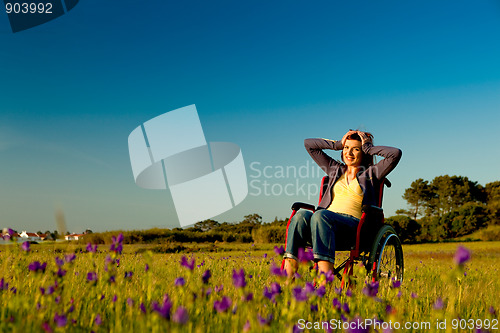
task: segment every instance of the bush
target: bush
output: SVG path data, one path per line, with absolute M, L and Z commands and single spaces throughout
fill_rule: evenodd
M 252 231 L 252 236 L 255 243 L 282 243 L 285 241 L 286 231 L 286 227 L 276 226 L 262 226 L 259 228 L 257 228 Z

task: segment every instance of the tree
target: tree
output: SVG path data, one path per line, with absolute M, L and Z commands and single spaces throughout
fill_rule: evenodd
M 405 212 L 410 216 L 411 216 L 416 220 L 418 215 L 422 215 L 422 209 L 425 205 L 429 203 L 432 197 L 432 192 L 429 186 L 428 181 L 424 181 L 421 177 L 411 183 L 411 187 L 406 189 L 404 193 L 403 197 L 407 202 L 412 209 Z
M 215 229 L 220 226 L 219 222 L 216 221 L 211 219 L 208 219 L 200 222 L 198 222 L 194 225 L 195 229 L 197 229 L 201 231 L 209 231 Z
M 262 218 L 260 215 L 256 214 L 252 214 L 244 216 L 244 220 L 240 223 L 244 223 L 254 225 L 258 225 L 262 224 Z

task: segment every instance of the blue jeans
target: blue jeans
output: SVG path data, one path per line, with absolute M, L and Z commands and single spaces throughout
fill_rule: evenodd
M 325 209 L 314 212 L 306 210 L 299 210 L 292 218 L 289 225 L 285 253 L 284 257 L 297 260 L 298 252 L 299 248 L 312 247 L 315 261 L 325 260 L 334 263 L 336 249 L 341 249 L 345 250 L 354 245 L 356 232 L 359 219 L 349 215 L 337 213 Z

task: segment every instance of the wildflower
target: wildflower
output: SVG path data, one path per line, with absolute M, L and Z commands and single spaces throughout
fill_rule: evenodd
M 488 312 L 489 310 L 489 313 L 496 317 L 496 311 L 494 307 L 492 306 L 490 306 Z
M 194 257 L 189 263 L 185 256 L 184 255 L 181 259 L 181 266 L 182 266 L 192 271 L 194 268 L 195 262 Z
M 175 286 L 184 286 L 185 284 L 185 279 L 182 277 L 178 277 L 175 281 Z
M 352 297 L 352 291 L 349 289 L 347 289 L 346 294 L 347 297 Z
M 314 292 L 315 290 L 315 289 L 314 285 L 310 282 L 306 282 L 304 289 L 307 294 L 310 294 Z
M 326 293 L 326 288 L 323 284 L 322 286 L 318 287 L 315 292 L 318 297 L 322 298 Z
M 61 300 L 61 296 L 60 295 L 55 298 L 55 303 L 58 304 L 59 304 Z
M 28 252 L 30 251 L 30 243 L 27 241 L 26 241 L 22 243 L 21 248 L 23 251 Z
M 308 297 L 308 294 L 305 288 L 303 289 L 300 287 L 295 287 L 292 291 L 292 293 L 295 299 L 300 302 L 301 301 L 307 301 Z
M 337 295 L 341 295 L 342 291 L 342 289 L 340 288 L 335 287 L 334 290 L 334 291 Z
M 207 269 L 202 275 L 202 280 L 204 284 L 208 284 L 208 282 L 211 276 L 211 274 L 210 270 Z
M 292 333 L 299 333 L 303 332 L 303 328 L 302 330 L 297 324 L 295 324 L 292 329 Z
M 401 282 L 400 280 L 392 279 L 391 284 L 391 288 L 399 288 L 401 286 Z
M 368 283 L 366 283 L 366 284 L 362 291 L 363 291 L 364 294 L 369 297 L 375 297 L 378 293 L 379 286 L 379 282 L 377 280 L 376 282 Z
M 267 318 L 263 318 L 259 313 L 258 318 L 259 323 L 261 326 L 268 325 L 269 325 L 273 318 L 273 316 L 271 313 Z
M 67 318 L 66 317 L 63 313 L 59 315 L 57 312 L 56 312 L 54 316 L 54 324 L 55 322 L 57 326 L 60 327 L 66 326 L 67 322 Z
M 66 275 L 67 271 L 62 269 L 63 268 L 59 268 L 56 274 L 59 277 L 64 277 Z
M 444 307 L 444 303 L 442 299 L 439 297 L 434 304 L 434 309 L 439 310 L 440 310 Z
M 87 275 L 87 281 L 92 282 L 98 281 L 97 280 L 97 273 L 95 272 L 88 272 Z
M 168 295 L 166 293 L 164 296 L 162 305 L 156 302 L 153 302 L 152 306 L 152 310 L 157 313 L 161 316 L 166 319 L 170 319 L 170 312 L 172 307 L 172 303 Z
M 455 252 L 454 260 L 457 265 L 462 266 L 468 261 L 470 260 L 471 252 L 466 248 L 462 246 L 459 246 L 457 249 L 456 254 Z
M 345 313 L 349 314 L 350 313 L 350 309 L 347 302 L 346 302 L 342 304 L 342 309 Z
M 310 308 L 311 312 L 316 312 L 318 311 L 318 307 L 317 304 L 311 304 Z
M 349 333 L 368 333 L 369 331 L 369 326 L 364 325 L 364 319 L 363 321 L 360 317 L 356 316 L 353 320 L 349 322 L 349 325 L 347 331 Z
M 133 275 L 133 272 L 132 271 L 128 271 L 124 273 L 124 278 L 127 279 L 131 279 Z
M 267 258 L 267 253 L 264 253 L 263 258 Z
M 248 301 L 246 302 L 253 300 L 253 293 L 249 293 L 244 296 L 242 296 L 242 301 Z
M 411 298 L 416 299 L 414 298 L 418 298 L 418 295 L 416 293 L 412 292 L 411 294 Z
M 305 263 L 314 259 L 313 253 L 311 251 L 307 251 L 302 248 L 299 248 L 298 253 L 298 258 L 300 262 Z
M 340 301 L 336 298 L 334 298 L 332 302 L 333 307 L 338 311 L 340 311 L 341 307 L 341 305 Z
M 205 260 L 204 260 L 199 264 L 198 263 L 197 267 L 201 267 L 204 266 L 205 262 Z
M 389 304 L 387 304 L 385 310 L 386 314 L 391 314 L 393 311 L 393 309 L 391 305 Z
M 145 314 L 146 312 L 146 308 L 143 302 L 142 304 L 141 302 L 140 307 L 141 312 Z
M 186 324 L 189 319 L 189 315 L 187 310 L 183 306 L 179 306 L 176 311 L 173 315 L 172 317 L 172 321 L 173 321 L 180 324 Z
M 273 275 L 277 276 L 281 276 L 286 277 L 286 272 L 287 271 L 283 270 L 279 267 L 273 262 L 270 269 L 270 273 Z
M 60 267 L 64 265 L 64 260 L 58 257 L 55 257 L 56 264 L 59 268 Z
M 214 309 L 218 312 L 223 312 L 227 311 L 230 307 L 232 303 L 231 299 L 226 296 L 224 296 L 221 301 L 216 300 L 214 303 Z
M 102 324 L 102 319 L 100 315 L 101 314 L 97 314 L 95 320 L 95 324 L 98 326 Z
M 233 281 L 233 285 L 237 288 L 243 288 L 246 286 L 245 275 L 244 270 L 242 269 L 238 272 L 235 270 L 233 270 L 233 277 L 232 275 Z
M 124 237 L 122 233 L 120 233 L 117 237 L 113 236 L 112 237 L 112 243 L 110 247 L 110 251 L 112 251 L 118 254 L 121 254 L 123 249 L 123 241 Z
M 44 274 L 47 264 L 45 261 L 42 265 L 40 262 L 36 261 L 30 263 L 28 267 L 29 270 L 36 272 L 40 271 Z
M 148 272 L 149 270 L 149 265 L 147 264 L 145 264 L 145 272 Z
M 97 249 L 97 244 L 95 245 L 93 245 L 89 242 L 86 247 L 86 251 L 90 253 L 96 253 Z
M 117 300 L 117 295 L 115 294 L 112 300 L 112 301 L 114 304 Z
M 52 333 L 53 331 L 53 330 L 49 324 L 48 322 L 44 322 L 42 325 L 42 329 L 46 332 L 48 333 Z
M 283 246 L 280 246 L 279 248 L 276 246 L 274 246 L 274 252 L 278 255 L 280 256 L 284 254 L 285 250 L 284 250 Z
M 222 284 L 219 286 L 215 286 L 215 293 L 218 293 L 224 289 L 222 288 L 224 288 Z
M 134 304 L 134 303 L 133 299 L 129 297 L 126 302 L 128 306 L 132 307 Z
M 76 259 L 76 255 L 73 253 L 71 254 L 66 254 L 64 260 L 66 263 L 70 263 L 74 260 Z

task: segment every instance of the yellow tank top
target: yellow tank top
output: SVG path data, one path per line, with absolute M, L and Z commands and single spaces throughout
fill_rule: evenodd
M 330 205 L 327 209 L 334 212 L 346 214 L 353 216 L 360 219 L 362 214 L 361 210 L 363 197 L 363 192 L 358 182 L 357 177 L 348 184 L 346 175 L 344 173 L 337 181 L 334 185 L 332 191 L 332 201 Z

